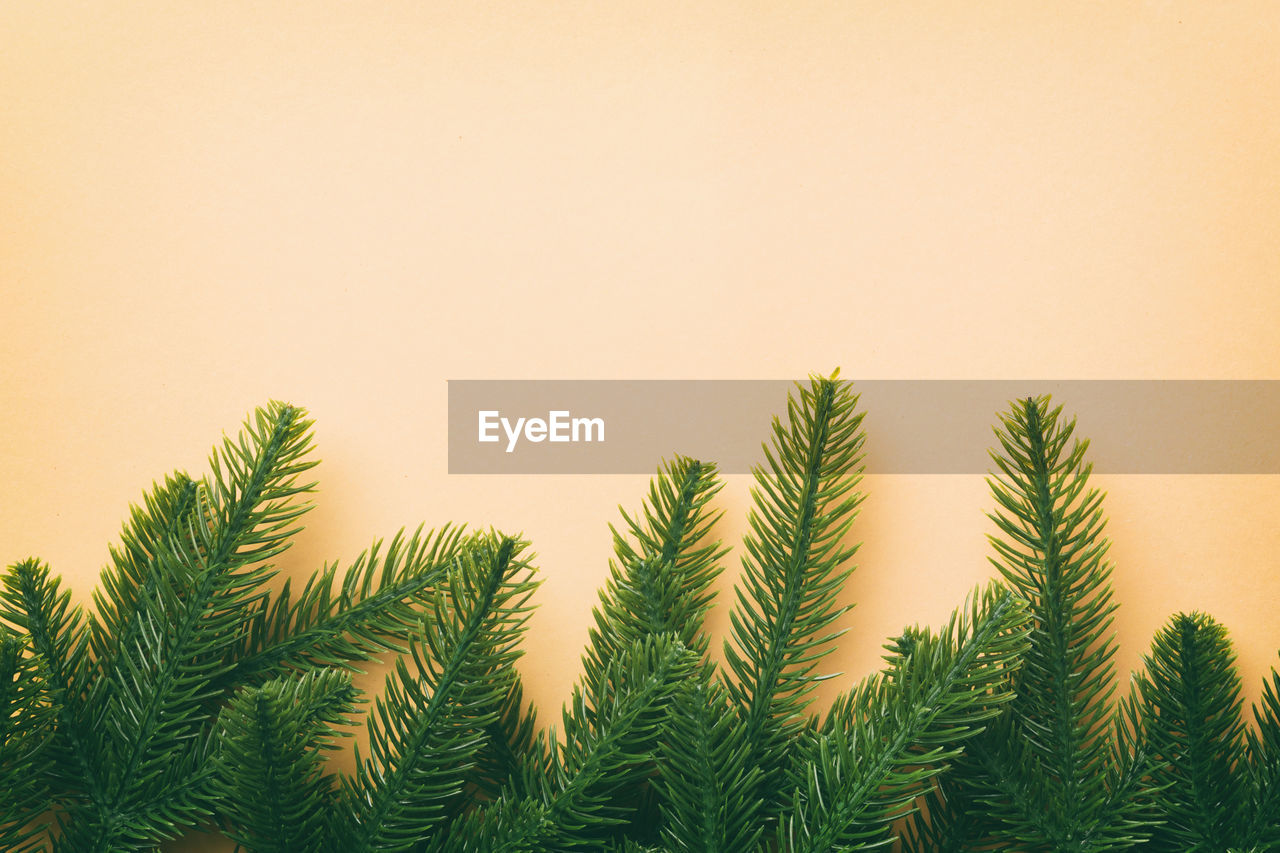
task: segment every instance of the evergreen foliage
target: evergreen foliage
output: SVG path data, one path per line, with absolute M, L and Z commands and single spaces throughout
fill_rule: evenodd
M 673 700 L 660 758 L 662 771 L 659 778 L 662 806 L 664 848 L 674 851 L 756 850 L 764 830 L 761 800 L 756 796 L 762 775 L 760 767 L 750 762 L 750 742 L 746 739 L 745 720 L 735 713 L 723 685 L 705 675 L 680 688 Z
M 1260 850 L 1280 850 L 1280 675 L 1273 669 L 1265 683 L 1260 705 L 1254 708 L 1256 729 L 1247 732 L 1249 764 L 1247 779 L 1250 797 L 1248 811 L 1252 824 L 1251 836 Z
M 972 598 L 938 634 L 916 628 L 890 645 L 889 668 L 882 676 L 873 676 L 837 701 L 817 737 L 809 741 L 795 778 L 800 785 L 779 833 L 778 848 L 813 853 L 821 851 L 869 849 L 890 842 L 893 822 L 913 811 L 913 804 L 929 780 L 960 752 L 957 744 L 978 733 L 1014 695 L 1005 689 L 1027 647 L 1028 620 L 1024 605 L 1005 590 L 993 585 Z
M 1178 615 L 1156 638 L 1136 692 L 1117 699 L 1102 494 L 1088 486 L 1087 446 L 1046 398 L 1018 401 L 997 428 L 993 549 L 1003 581 L 976 591 L 940 630 L 912 627 L 886 644 L 885 670 L 848 687 L 823 716 L 811 704 L 845 615 L 839 592 L 853 570 L 851 528 L 861 501 L 862 417 L 851 387 L 832 375 L 797 387 L 758 467 L 722 666 L 712 661 L 705 623 L 728 550 L 714 538 L 719 474 L 713 464 L 679 456 L 659 469 L 640 512 L 623 514 L 577 682 L 554 727 L 541 731 L 514 666 L 537 584 L 526 542 L 497 532 L 419 531 L 376 544 L 345 570 L 328 564 L 296 588 L 270 583 L 307 507 L 310 425 L 299 408 L 273 402 L 214 451 L 209 476 L 170 475 L 134 507 L 87 615 L 37 559 L 15 563 L 0 579 L 0 841 L 4 850 L 143 851 L 201 824 L 220 827 L 247 851 L 494 853 L 560 851 L 783 853 L 868 850 L 949 851 L 1280 850 L 1280 675 L 1271 674 L 1251 728 L 1242 723 L 1239 681 L 1226 631 L 1204 614 Z M 347 670 L 384 652 L 399 656 L 366 715 Z M 351 775 L 332 769 L 326 756 L 362 721 L 370 737 Z
M 286 588 L 273 597 L 269 584 L 276 571 L 271 562 L 287 548 L 307 507 L 310 423 L 299 408 L 276 402 L 252 415 L 237 439 L 226 438 L 210 457 L 211 474 L 199 480 L 177 473 L 155 487 L 132 512 L 94 596 L 95 610 L 86 617 L 43 564 L 27 559 L 6 571 L 0 593 L 0 619 L 25 636 L 10 701 L 23 711 L 4 720 L 25 735 L 5 738 L 3 773 L 20 773 L 38 759 L 48 770 L 33 777 L 48 790 L 33 810 L 20 799 L 7 802 L 6 827 L 50 815 L 54 850 L 79 853 L 149 849 L 222 812 L 214 771 L 220 735 L 219 714 L 240 690 L 322 664 L 351 665 L 381 650 L 400 648 L 406 623 L 461 548 L 462 539 L 453 531 L 396 539 L 383 555 L 375 545 L 338 583 L 335 569 L 321 571 L 294 602 Z M 30 696 L 40 695 L 34 717 L 45 722 L 33 730 Z M 14 646 L 6 633 L 6 658 Z
M 1017 401 L 995 431 L 1001 449 L 991 453 L 998 472 L 989 481 L 998 508 L 991 516 L 1000 533 L 991 537 L 995 563 L 1006 583 L 1028 603 L 1033 624 L 1023 668 L 1014 681 L 1016 697 L 1005 714 L 968 747 L 964 758 L 928 802 L 929 819 L 919 816 L 907 836 L 912 850 L 979 850 L 989 848 L 1082 853 L 1122 850 L 1145 838 L 1150 791 L 1148 759 L 1136 736 L 1133 701 L 1115 703 L 1113 613 L 1101 493 L 1087 485 L 1092 466 L 1084 460 L 1088 442 L 1074 439 L 1075 421 L 1064 421 L 1061 407 L 1051 408 L 1047 397 Z
M 725 659 L 734 678 L 726 680 L 726 689 L 744 721 L 742 736 L 749 749 L 748 762 L 761 770 L 756 790 L 767 816 L 776 817 L 784 808 L 789 787 L 785 784 L 792 745 L 809 721 L 806 711 L 815 685 L 826 676 L 817 669 L 839 635 L 832 625 L 849 608 L 837 605 L 837 596 L 854 567 L 850 561 L 856 550 L 846 538 L 863 496 L 857 489 L 862 473 L 863 415 L 855 410 L 857 399 L 849 385 L 829 380 L 815 382 L 789 401 L 787 422 L 774 418 L 772 448 L 765 447 L 766 465 L 755 470 L 754 504 L 748 520 L 742 578 L 730 616 L 732 641 L 725 644 Z
M 1262 709 L 1255 709 L 1257 731 L 1250 731 L 1243 722 L 1241 684 L 1235 668 L 1235 655 L 1225 627 L 1204 613 L 1176 614 L 1156 636 L 1143 673 L 1139 675 L 1144 728 L 1151 753 L 1157 759 L 1153 779 L 1163 790 L 1158 802 L 1158 820 L 1147 848 L 1154 851 L 1194 851 L 1267 850 L 1280 848 L 1280 814 L 1276 801 L 1274 769 L 1278 764 L 1274 679 L 1264 689 Z
M 340 849 L 353 852 L 411 848 L 445 818 L 450 802 L 462 793 L 466 776 L 482 744 L 486 728 L 500 718 L 503 701 L 513 687 L 511 665 L 518 656 L 518 645 L 528 613 L 527 601 L 535 585 L 522 552 L 523 543 L 496 537 L 456 559 L 444 588 L 437 591 L 420 630 L 420 640 L 411 645 L 412 668 L 400 657 L 369 722 L 370 754 L 346 786 Z
M 49 708 L 33 657 L 28 654 L 21 637 L 0 625 L 0 788 L 5 794 L 0 800 L 0 850 L 23 851 L 33 842 L 34 830 L 30 825 L 32 815 L 40 809 L 45 798 L 51 767 L 51 756 L 47 743 L 50 726 L 46 718 Z
M 715 598 L 710 586 L 722 570 L 720 561 L 728 551 L 717 542 L 709 542 L 710 531 L 721 515 L 710 510 L 709 503 L 722 486 L 714 464 L 679 456 L 662 468 L 652 482 L 641 516 L 634 517 L 620 509 L 625 524 L 622 532 L 612 527 L 615 557 L 610 566 L 610 577 L 601 593 L 584 659 L 584 681 L 595 691 L 603 685 L 600 676 L 607 660 L 639 638 L 667 633 L 690 649 L 705 651 L 708 642 L 703 630 L 703 620 Z
M 219 720 L 220 740 L 214 766 L 215 792 L 223 803 L 231 836 L 246 849 L 268 853 L 318 849 L 335 833 L 334 819 L 337 790 L 334 777 L 326 772 L 318 748 L 329 748 L 355 709 L 356 692 L 347 673 L 334 669 L 316 669 L 297 678 L 285 677 L 239 691 L 223 711 Z

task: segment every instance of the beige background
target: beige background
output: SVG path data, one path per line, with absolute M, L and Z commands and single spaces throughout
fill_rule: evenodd
M 618 504 L 637 506 L 644 477 L 463 478 L 445 475 L 446 378 L 787 378 L 840 365 L 850 378 L 1280 378 L 1280 4 L 1151 1 L 1122 3 L 196 3 L 174 4 L 8 3 L 0 7 L 0 534 L 5 563 L 37 553 L 86 601 L 130 500 L 171 467 L 202 471 L 208 445 L 273 396 L 308 406 L 316 419 L 322 493 L 286 568 L 305 571 L 407 525 L 454 520 L 524 531 L 536 544 L 544 579 L 522 669 L 547 719 L 570 690 Z M 1204 608 L 1231 626 L 1250 698 L 1280 645 L 1276 477 L 1107 478 L 1123 668 L 1133 665 L 1171 611 Z M 872 477 L 856 534 L 866 542 L 849 596 L 859 602 L 839 663 L 853 678 L 876 666 L 880 639 L 911 621 L 937 622 L 984 576 L 987 493 L 981 477 Z M 736 476 L 722 494 L 726 538 L 738 539 L 749 483 Z

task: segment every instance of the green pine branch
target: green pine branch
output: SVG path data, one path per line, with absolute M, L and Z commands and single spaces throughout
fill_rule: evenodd
M 1152 780 L 1159 761 L 1151 752 L 1143 728 L 1140 699 L 1136 685 L 1131 683 L 1130 690 L 1116 704 L 1110 728 L 1109 756 L 1104 785 L 1107 795 L 1102 811 L 1112 836 L 1121 839 L 1117 844 L 1133 843 L 1140 847 L 1149 839 L 1153 826 L 1158 823 L 1157 805 L 1161 787 Z
M 654 736 L 662 727 L 673 695 L 688 681 L 700 664 L 697 655 L 669 636 L 661 635 L 637 640 L 607 665 L 608 679 L 618 688 L 592 697 L 579 686 L 563 713 L 563 737 L 551 732 L 545 745 L 534 749 L 540 760 L 526 764 L 524 788 L 532 793 L 520 795 L 509 789 L 500 799 L 459 818 L 427 848 L 436 853 L 532 853 L 538 851 L 599 850 L 616 841 L 611 832 L 626 821 L 627 809 L 618 807 L 619 794 L 625 794 L 637 779 L 635 769 L 646 761 Z
M 725 644 L 725 658 L 734 678 L 726 682 L 728 693 L 746 722 L 743 739 L 751 748 L 751 763 L 762 769 L 758 789 L 768 814 L 776 814 L 782 803 L 790 745 L 808 723 L 806 712 L 814 686 L 828 676 L 816 670 L 840 633 L 832 625 L 849 608 L 838 603 L 838 594 L 853 568 L 849 561 L 857 548 L 844 543 L 862 496 L 856 489 L 862 472 L 862 414 L 855 411 L 857 396 L 834 376 L 813 379 L 788 399 L 788 421 L 774 420 L 772 448 L 765 446 L 766 465 L 755 470 L 754 502 L 744 543 L 743 574 L 730 617 L 732 641 Z
M 478 799 L 485 801 L 495 800 L 508 790 L 522 797 L 531 793 L 525 786 L 524 771 L 528 763 L 543 761 L 546 744 L 540 737 L 536 710 L 525 702 L 522 682 L 518 673 L 513 673 L 509 690 L 501 705 L 495 720 L 486 727 L 484 743 L 476 756 L 476 765 L 466 781 L 475 787 Z
M 969 756 L 943 784 L 943 801 L 953 786 L 968 790 L 955 796 L 981 803 L 995 822 L 998 837 L 1029 850 L 1074 851 L 1112 851 L 1126 848 L 1143 838 L 1146 766 L 1136 749 L 1113 751 L 1114 738 L 1125 731 L 1112 700 L 1115 691 L 1113 613 L 1101 493 L 1087 485 L 1092 466 L 1085 461 L 1088 442 L 1074 439 L 1075 422 L 1063 419 L 1060 407 L 1051 409 L 1047 397 L 1015 402 L 995 432 L 1001 449 L 991 454 L 998 472 L 988 481 L 999 509 L 990 516 L 1001 534 L 990 538 L 997 557 L 992 560 L 1008 584 L 1028 602 L 1034 626 L 1007 721 L 993 726 L 990 733 L 969 745 Z M 985 843 L 986 825 L 982 837 L 968 840 L 973 845 Z
M 181 533 L 155 540 L 148 594 L 117 603 L 116 615 L 133 610 L 127 621 L 138 625 L 135 643 L 109 663 L 101 721 L 105 733 L 99 789 L 88 803 L 72 806 L 59 847 L 81 853 L 129 848 L 174 835 L 177 827 L 194 823 L 210 811 L 202 790 L 213 716 L 204 705 L 217 694 L 211 686 L 225 670 L 225 651 L 236 641 L 273 570 L 267 562 L 284 550 L 297 529 L 296 520 L 308 507 L 292 500 L 312 487 L 297 480 L 313 463 L 304 459 L 310 447 L 309 424 L 297 408 L 278 403 L 257 412 L 237 441 L 226 439 L 210 459 L 212 471 L 196 494 L 194 507 L 176 522 Z
M 104 748 L 97 719 L 86 702 L 89 636 L 80 609 L 71 605 L 70 592 L 61 589 L 60 581 L 51 575 L 48 566 L 32 558 L 11 566 L 0 581 L 0 617 L 25 634 L 35 663 L 20 662 L 17 676 L 28 670 L 37 681 L 47 701 L 50 730 L 46 747 L 48 776 L 43 783 L 62 794 L 61 803 L 89 801 L 103 793 L 100 764 Z
M 1152 779 L 1165 790 L 1160 798 L 1160 825 L 1153 831 L 1150 850 L 1224 852 L 1230 848 L 1248 845 L 1243 836 L 1247 791 L 1235 774 L 1245 766 L 1246 746 L 1241 683 L 1235 669 L 1235 656 L 1225 628 L 1204 613 L 1178 614 L 1154 638 L 1151 652 L 1146 658 L 1146 671 L 1137 676 L 1142 702 L 1142 716 L 1148 747 L 1158 762 Z
M 295 599 L 289 580 L 271 600 L 262 599 L 255 605 L 242 638 L 228 654 L 229 666 L 218 682 L 227 685 L 251 683 L 289 671 L 317 667 L 350 667 L 384 652 L 404 653 L 406 638 L 416 629 L 430 592 L 443 581 L 449 568 L 463 548 L 473 543 L 460 529 L 447 526 L 436 532 L 419 528 L 407 538 L 401 530 L 384 549 L 379 540 L 339 576 L 336 562 L 310 577 Z
M 101 573 L 101 588 L 93 592 L 95 607 L 89 619 L 90 640 L 95 674 L 110 674 L 119 666 L 122 652 L 127 654 L 140 642 L 150 614 L 164 605 L 156 598 L 165 574 L 158 561 L 173 540 L 182 536 L 193 517 L 201 484 L 182 472 L 176 472 L 144 494 L 142 506 L 130 506 L 130 521 L 122 528 L 120 544 L 110 546 L 111 561 Z
M 512 665 L 519 655 L 517 646 L 529 611 L 527 600 L 536 585 L 519 541 L 492 535 L 459 555 L 450 569 L 446 589 L 437 591 L 419 640 L 410 646 L 413 669 L 401 657 L 369 722 L 370 753 L 345 787 L 341 851 L 348 853 L 413 849 L 430 838 L 446 814 L 450 802 L 462 793 L 465 775 L 475 763 L 489 727 L 498 719 L 512 686 Z
M 418 626 L 432 590 L 442 582 L 448 566 L 479 540 L 452 528 L 397 536 L 384 548 L 379 542 L 342 574 L 334 564 L 310 578 L 296 597 L 287 583 L 273 599 L 268 583 L 276 572 L 271 563 L 290 544 L 312 486 L 301 478 L 310 467 L 310 423 L 299 408 L 275 402 L 253 414 L 238 437 L 225 439 L 210 458 L 211 474 L 197 481 L 179 472 L 157 485 L 133 509 L 94 594 L 95 610 L 85 619 L 43 564 L 31 559 L 10 567 L 0 585 L 0 617 L 25 637 L 13 682 L 35 679 L 48 735 L 40 753 L 48 767 L 35 781 L 47 790 L 36 807 L 25 794 L 6 805 L 4 829 L 48 811 L 55 818 L 54 847 L 72 852 L 148 849 L 218 814 L 223 805 L 213 773 L 218 714 L 239 690 L 286 674 L 295 680 L 320 667 L 347 668 L 380 652 L 402 650 L 406 636 Z M 4 741 L 0 774 L 24 770 L 30 761 L 16 734 Z M 5 723 L 27 719 L 15 709 Z
M 757 849 L 764 828 L 760 815 L 763 805 L 757 793 L 762 772 L 750 762 L 751 745 L 746 738 L 746 722 L 736 714 L 722 685 L 704 671 L 676 692 L 664 731 L 657 783 L 661 796 L 662 839 L 666 849 L 675 853 L 740 853 Z
M 943 772 L 935 784 L 928 787 L 918 804 L 918 808 L 904 824 L 901 845 L 902 853 L 963 853 L 967 851 L 992 849 L 989 824 L 979 807 L 962 787 L 944 784 L 949 775 L 964 776 L 965 770 L 955 771 L 955 767 L 964 761 L 966 755 L 962 754 L 953 759 L 952 767 Z
M 1264 685 L 1260 702 L 1252 708 L 1256 727 L 1247 730 L 1248 788 L 1248 834 L 1260 850 L 1280 850 L 1280 674 L 1273 668 Z
M 937 635 L 916 628 L 891 645 L 890 668 L 839 699 L 816 737 L 808 740 L 802 762 L 795 772 L 796 796 L 778 832 L 778 847 L 796 853 L 875 849 L 891 840 L 893 823 L 908 814 L 928 782 L 959 752 L 959 744 L 978 733 L 1013 697 L 1009 685 L 1028 643 L 1029 624 L 1026 609 L 1010 592 L 994 585 L 972 598 Z
M 338 791 L 334 776 L 325 772 L 321 749 L 329 749 L 355 709 L 356 692 L 347 673 L 329 669 L 316 669 L 297 677 L 277 679 L 240 691 L 221 712 L 218 723 L 219 745 L 214 760 L 214 791 L 223 804 L 232 839 L 255 853 L 294 853 L 325 850 L 335 833 L 333 819 Z
M 619 655 L 627 654 L 634 644 L 653 637 L 667 636 L 699 655 L 705 654 L 708 642 L 702 627 L 715 595 L 711 585 L 722 570 L 720 560 L 727 551 L 710 534 L 720 515 L 709 508 L 710 501 L 721 487 L 714 465 L 679 456 L 659 468 L 640 513 L 633 516 L 621 509 L 625 530 L 612 527 L 615 559 L 610 561 L 610 574 L 594 612 L 580 685 L 588 708 L 602 706 L 608 693 L 622 687 L 610 665 Z M 654 729 L 654 738 L 636 751 L 643 759 L 626 773 L 637 782 L 616 805 L 620 811 L 632 811 L 631 830 L 656 839 L 657 800 L 647 781 L 653 774 L 659 729 Z M 570 727 L 592 721 L 572 715 L 564 717 L 565 735 L 570 741 L 585 734 Z
M 20 636 L 0 624 L 0 790 L 5 794 L 0 799 L 0 849 L 17 853 L 36 848 L 40 823 L 36 818 L 45 807 L 53 757 L 48 745 L 53 731 L 52 709 L 39 675 L 38 662 Z
M 635 639 L 629 648 L 622 649 L 604 669 L 601 682 L 611 686 L 605 690 L 576 689 L 563 715 L 562 740 L 551 733 L 549 754 L 553 757 L 549 778 L 551 796 L 547 815 L 554 824 L 567 828 L 560 837 L 563 845 L 592 847 L 601 842 L 613 826 L 624 823 L 632 807 L 627 797 L 650 773 L 651 764 L 673 694 L 695 674 L 699 656 L 671 636 L 663 634 Z
M 703 620 L 715 596 L 710 586 L 722 570 L 720 560 L 728 550 L 715 541 L 708 542 L 711 530 L 721 514 L 710 511 L 708 504 L 721 487 L 715 465 L 680 456 L 663 466 L 653 480 L 641 516 L 632 517 L 622 510 L 625 532 L 612 527 L 616 559 L 609 564 L 611 572 L 596 609 L 584 666 L 588 681 L 597 681 L 608 660 L 615 654 L 643 637 L 669 633 L 688 648 L 704 651 L 708 642 L 702 632 Z

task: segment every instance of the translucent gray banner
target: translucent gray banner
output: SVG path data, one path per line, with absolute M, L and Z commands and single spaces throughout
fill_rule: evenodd
M 879 474 L 982 474 L 992 469 L 987 451 L 995 444 L 992 428 L 1012 400 L 1047 394 L 1078 420 L 1076 436 L 1091 440 L 1089 457 L 1100 474 L 1280 474 L 1277 426 L 1280 422 L 1280 380 L 875 380 L 852 382 L 865 418 L 867 472 Z M 761 443 L 769 438 L 772 418 L 785 415 L 787 395 L 795 383 L 777 380 L 453 380 L 449 382 L 448 464 L 450 474 L 649 474 L 662 459 L 681 454 L 717 463 L 724 473 L 745 473 L 762 461 Z

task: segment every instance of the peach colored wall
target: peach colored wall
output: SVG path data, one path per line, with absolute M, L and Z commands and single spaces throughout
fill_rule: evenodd
M 540 554 L 544 581 L 523 667 L 537 702 L 557 708 L 573 680 L 618 503 L 635 507 L 645 484 L 641 477 L 462 478 L 445 474 L 446 378 L 787 378 L 840 365 L 848 378 L 1280 378 L 1280 4 L 1152 1 L 1106 3 L 177 3 L 4 3 L 0 21 L 0 558 L 45 557 L 85 601 L 131 499 L 173 466 L 202 470 L 205 449 L 255 405 L 277 396 L 309 407 L 316 419 L 322 493 L 287 567 L 293 572 L 356 554 L 373 536 L 450 519 L 525 531 Z M 1250 697 L 1280 647 L 1280 482 L 1275 477 L 1112 477 L 1107 479 L 1123 667 L 1135 664 L 1157 626 L 1176 608 L 1207 608 L 1234 631 Z M 860 602 L 840 663 L 855 676 L 876 665 L 879 639 L 911 621 L 937 622 L 988 569 L 985 560 L 987 490 L 978 477 L 873 477 L 857 532 L 866 542 L 850 595 Z M 728 538 L 738 537 L 749 484 L 736 476 L 722 495 Z

